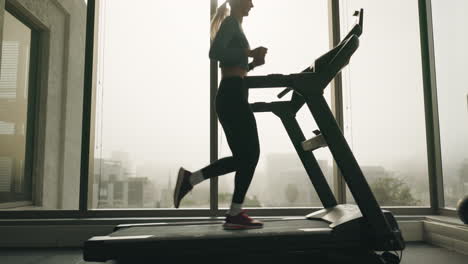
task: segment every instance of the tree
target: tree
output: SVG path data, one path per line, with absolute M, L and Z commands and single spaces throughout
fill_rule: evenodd
M 377 179 L 371 183 L 371 188 L 376 197 L 377 201 L 381 204 L 387 206 L 415 206 L 420 204 L 421 202 L 413 197 L 411 193 L 410 188 L 404 180 L 399 178 L 393 177 L 382 177 Z

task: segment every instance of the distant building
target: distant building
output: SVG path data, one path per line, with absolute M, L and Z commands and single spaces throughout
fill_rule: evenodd
M 145 177 L 136 177 L 131 173 L 127 172 L 123 166 L 121 161 L 108 160 L 104 159 L 95 159 L 93 188 L 94 192 L 93 199 L 93 208 L 135 208 L 154 207 L 154 185 Z
M 460 198 L 465 195 L 468 194 L 468 159 L 465 159 L 462 163 L 459 172 L 459 189 L 460 187 L 459 193 Z
M 308 175 L 302 163 L 296 153 L 276 153 L 267 155 L 267 163 L 266 167 L 268 178 L 264 185 L 265 185 L 265 189 L 264 196 L 260 198 L 264 207 L 272 206 L 322 206 Z M 332 184 L 332 169 L 327 160 L 317 160 L 329 184 Z M 296 198 L 292 203 L 287 193 L 292 189 L 298 193 Z
M 153 201 L 152 185 L 147 178 L 135 177 L 131 177 L 124 180 L 107 181 L 101 182 L 99 188 L 100 192 L 98 204 L 98 208 L 138 208 L 153 207 L 151 202 Z

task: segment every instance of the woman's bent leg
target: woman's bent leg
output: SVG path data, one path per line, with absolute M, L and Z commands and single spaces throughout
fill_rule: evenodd
M 235 160 L 232 156 L 230 157 L 226 157 L 215 161 L 210 164 L 202 169 L 201 168 L 201 172 L 202 174 L 204 179 L 207 179 L 220 176 L 226 174 L 233 172 L 237 170 L 237 165 Z

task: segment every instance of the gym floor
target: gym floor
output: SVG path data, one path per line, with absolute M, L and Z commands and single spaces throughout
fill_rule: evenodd
M 0 249 L 0 263 L 5 264 L 90 264 L 96 262 L 86 262 L 82 260 L 82 253 L 80 249 Z M 465 255 L 442 248 L 423 243 L 408 243 L 407 248 L 404 253 L 402 264 L 439 264 L 443 263 L 452 264 L 464 264 L 468 263 L 468 253 Z M 218 263 L 224 263 L 226 259 L 219 259 Z M 242 263 L 247 262 L 247 259 L 243 259 Z M 314 261 L 310 259 L 309 263 L 314 263 Z M 156 259 L 155 263 L 159 262 Z M 112 263 L 110 260 L 108 264 Z M 293 260 L 290 264 L 294 263 Z

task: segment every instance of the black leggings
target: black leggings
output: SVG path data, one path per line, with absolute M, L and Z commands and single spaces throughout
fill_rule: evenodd
M 243 203 L 247 191 L 251 182 L 259 157 L 260 150 L 257 129 L 256 120 L 248 101 L 248 89 L 244 88 L 243 78 L 237 77 L 231 77 L 222 79 L 216 96 L 215 107 L 218 117 L 224 131 L 233 156 L 225 157 L 214 162 L 201 170 L 205 179 L 219 176 L 236 171 L 235 178 L 235 186 L 232 203 Z

